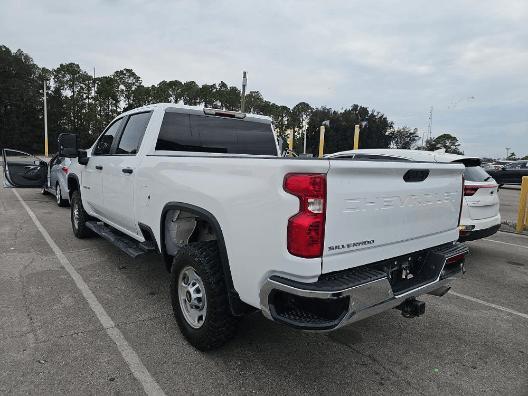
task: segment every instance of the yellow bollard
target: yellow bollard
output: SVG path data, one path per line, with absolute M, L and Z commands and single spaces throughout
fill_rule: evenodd
M 292 151 L 293 151 L 294 138 L 294 134 L 293 129 L 290 129 L 288 138 L 288 142 L 289 150 Z
M 527 215 L 526 211 L 527 207 L 528 191 L 528 176 L 522 176 L 521 190 L 519 204 L 518 214 L 516 228 L 516 233 L 521 233 L 525 228 L 527 224 Z
M 322 158 L 324 150 L 324 143 L 325 127 L 323 124 L 320 128 L 320 133 L 319 152 L 319 158 Z
M 358 150 L 359 148 L 359 141 L 360 125 L 355 125 L 354 136 L 354 150 Z

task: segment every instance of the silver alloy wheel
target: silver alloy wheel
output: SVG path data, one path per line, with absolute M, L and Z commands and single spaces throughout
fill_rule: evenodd
M 62 199 L 61 193 L 60 184 L 57 184 L 56 191 L 56 200 L 57 204 L 61 205 L 60 204 Z
M 73 216 L 73 220 L 74 226 L 76 230 L 78 229 L 79 219 L 80 214 L 79 210 L 79 206 L 77 202 L 78 201 L 74 201 L 72 208 Z
M 187 323 L 192 327 L 196 329 L 200 328 L 205 321 L 207 306 L 206 292 L 202 280 L 191 266 L 187 266 L 179 273 L 178 284 L 178 298 L 183 315 Z

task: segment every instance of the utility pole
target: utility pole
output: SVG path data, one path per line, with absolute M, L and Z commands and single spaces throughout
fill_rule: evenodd
M 44 110 L 44 122 L 45 136 L 44 145 L 45 157 L 48 157 L 48 135 L 47 114 L 47 107 L 46 86 L 46 81 L 44 80 L 43 88 Z
M 509 156 L 509 150 L 512 148 L 509 147 L 504 148 L 506 149 L 506 160 Z
M 245 94 L 247 82 L 247 72 L 243 70 L 242 90 L 241 95 L 241 103 L 240 110 L 243 114 L 245 110 Z
M 422 142 L 421 146 L 424 147 L 426 141 L 426 137 L 427 135 L 427 139 L 431 139 L 432 133 L 432 120 L 433 110 L 433 106 L 430 107 L 430 108 L 428 120 L 428 127 L 427 132 L 424 131 L 422 135 Z
M 432 139 L 432 131 L 433 113 L 433 106 L 431 106 L 430 109 L 429 116 L 428 133 L 428 139 Z

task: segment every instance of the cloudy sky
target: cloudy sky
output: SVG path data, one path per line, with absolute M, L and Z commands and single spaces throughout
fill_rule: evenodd
M 291 106 L 303 100 L 315 106 L 325 105 L 338 109 L 357 103 L 371 107 L 384 113 L 399 126 L 417 127 L 422 131 L 427 129 L 429 108 L 433 106 L 433 136 L 447 131 L 459 137 L 466 154 L 500 157 L 505 155 L 505 147 L 511 147 L 517 154 L 528 155 L 528 0 L 474 1 L 307 1 L 270 0 L 264 1 L 151 1 L 116 0 L 112 1 L 2 0 L 0 7 L 0 43 L 29 53 L 39 65 L 53 68 L 61 63 L 73 61 L 90 71 L 95 65 L 98 76 L 129 66 L 141 76 L 145 84 L 153 84 L 165 79 L 194 80 L 201 84 L 224 81 L 232 85 L 240 85 L 242 69 L 248 71 L 248 90 L 258 90 L 269 100 Z

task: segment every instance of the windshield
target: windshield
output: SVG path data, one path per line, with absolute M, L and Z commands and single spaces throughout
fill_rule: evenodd
M 484 182 L 490 180 L 491 180 L 491 176 L 479 166 L 469 166 L 471 167 L 466 167 L 464 173 L 463 173 L 465 181 L 480 182 Z

